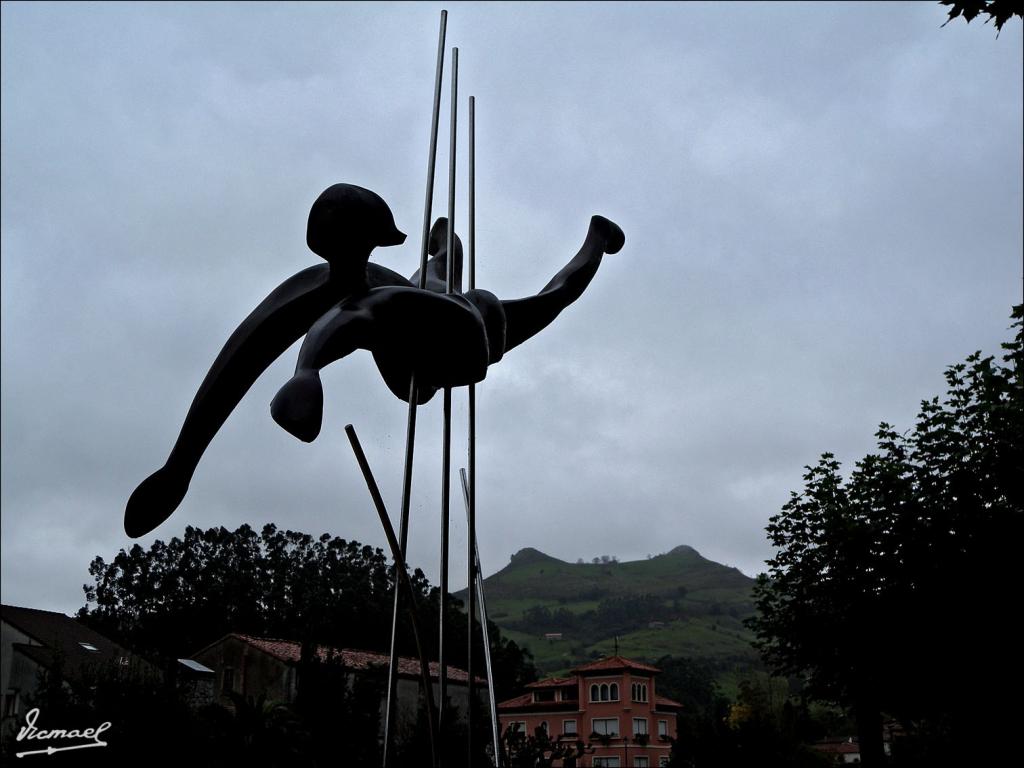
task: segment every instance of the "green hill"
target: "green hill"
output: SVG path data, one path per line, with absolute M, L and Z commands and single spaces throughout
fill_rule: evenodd
M 741 622 L 755 611 L 750 594 L 755 581 L 737 570 L 706 559 L 689 546 L 680 546 L 667 553 L 644 560 L 627 562 L 568 563 L 531 548 L 518 551 L 505 568 L 484 580 L 490 618 L 501 627 L 503 634 L 533 652 L 538 669 L 547 674 L 557 674 L 587 660 L 613 653 L 616 637 L 620 654 L 651 662 L 665 655 L 705 659 L 722 668 L 734 662 L 746 665 L 757 657 L 750 645 L 752 635 Z

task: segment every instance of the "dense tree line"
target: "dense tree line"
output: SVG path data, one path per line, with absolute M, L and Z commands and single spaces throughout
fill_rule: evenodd
M 923 402 L 914 428 L 903 434 L 883 422 L 877 433 L 877 451 L 863 458 L 845 479 L 834 456 L 827 453 L 805 473 L 804 486 L 769 523 L 768 535 L 777 552 L 755 588 L 759 612 L 750 622 L 764 658 L 781 673 L 801 677 L 810 696 L 846 707 L 857 719 L 863 765 L 882 764 L 881 724 L 883 715 L 899 719 L 907 733 L 895 755 L 903 765 L 979 765 L 988 751 L 1002 748 L 999 734 L 1012 731 L 1007 709 L 996 703 L 1019 683 L 1016 632 L 1009 629 L 1020 581 L 1018 553 L 1024 532 L 1024 363 L 1023 307 L 1013 310 L 1014 340 L 1003 345 L 1002 361 L 976 353 L 946 371 L 947 395 Z
M 650 621 L 665 622 L 702 616 L 718 616 L 725 612 L 736 619 L 740 614 L 735 604 L 725 609 L 719 602 L 701 603 L 693 601 L 684 602 L 686 589 L 681 587 L 676 596 L 670 598 L 663 595 L 643 594 L 618 595 L 601 599 L 596 609 L 574 612 L 567 608 L 536 605 L 524 610 L 521 619 L 506 621 L 507 627 L 523 632 L 536 635 L 552 632 L 571 633 L 574 637 L 586 638 L 591 643 L 645 628 Z
M 128 679 L 118 670 L 108 670 L 97 679 L 80 683 L 64 678 L 59 669 L 49 676 L 38 699 L 53 716 L 106 718 L 135 733 L 115 750 L 104 750 L 104 766 L 135 760 L 144 743 L 169 743 L 165 754 L 175 762 L 202 765 L 318 766 L 336 764 L 338 744 L 343 742 L 351 764 L 373 764 L 379 760 L 379 710 L 385 685 L 383 671 L 360 675 L 354 687 L 343 684 L 347 671 L 332 660 L 321 664 L 309 651 L 321 645 L 386 652 L 390 641 L 393 569 L 381 550 L 325 534 L 319 537 L 266 525 L 259 533 L 246 524 L 236 530 L 187 528 L 182 537 L 120 551 L 109 563 L 97 556 L 88 568 L 94 582 L 84 586 L 87 601 L 78 618 L 171 673 L 160 679 Z M 192 654 L 230 632 L 299 640 L 303 645 L 296 701 L 288 703 L 236 696 L 231 709 L 215 705 L 196 710 L 186 706 L 180 681 L 174 680 L 175 660 Z M 497 700 L 512 696 L 537 677 L 530 654 L 502 636 L 498 627 L 489 621 Z M 440 593 L 418 569 L 411 574 L 424 648 L 435 659 Z M 447 599 L 449 664 L 465 667 L 467 620 L 458 599 Z M 396 768 L 421 765 L 430 748 L 425 720 L 396 752 Z M 417 650 L 406 615 L 399 629 L 399 652 L 414 657 Z M 452 716 L 443 740 L 450 744 L 466 744 L 464 727 Z M 469 759 L 462 748 L 447 756 L 446 765 L 482 765 L 483 753 Z M 488 741 L 487 715 L 482 706 L 475 719 L 479 731 L 475 741 L 481 750 Z M 483 652 L 478 624 L 476 628 L 476 675 L 482 675 Z
M 325 534 L 319 537 L 292 531 L 283 531 L 271 524 L 257 532 L 246 524 L 235 530 L 186 528 L 183 536 L 156 542 L 147 550 L 138 545 L 118 553 L 109 563 L 97 556 L 88 569 L 95 582 L 83 586 L 87 601 L 78 618 L 144 656 L 166 661 L 188 656 L 230 632 L 291 639 L 307 643 L 387 652 L 390 641 L 393 571 L 382 550 Z M 531 657 L 489 622 L 498 696 L 512 696 L 524 684 L 536 679 Z M 432 658 L 436 652 L 439 593 L 418 568 L 411 575 L 418 605 L 424 646 Z M 451 597 L 446 602 L 449 621 L 449 661 L 454 665 L 465 666 L 467 621 L 460 601 Z M 399 652 L 415 657 L 416 648 L 405 614 L 399 633 Z M 476 659 L 482 659 L 482 646 L 477 649 Z
M 745 768 L 749 766 L 783 766 L 799 768 L 829 765 L 828 760 L 808 747 L 811 742 L 842 729 L 844 723 L 831 712 L 822 709 L 812 710 L 807 699 L 791 689 L 786 680 L 772 677 L 763 671 L 748 667 L 743 671 L 738 692 L 731 698 L 723 694 L 716 681 L 722 670 L 720 663 L 684 658 L 662 657 L 656 664 L 662 671 L 658 679 L 658 692 L 680 702 L 682 706 L 677 718 L 677 738 L 673 746 L 671 766 L 675 768 L 698 768 L 705 765 L 720 768 Z
M 508 623 L 510 627 L 532 634 L 542 634 L 548 632 L 571 632 L 581 637 L 587 637 L 591 642 L 634 630 L 653 620 L 666 618 L 668 611 L 664 598 L 649 594 L 608 597 L 600 601 L 596 609 L 576 613 L 564 607 L 551 608 L 544 605 L 532 606 L 524 611 L 521 619 Z

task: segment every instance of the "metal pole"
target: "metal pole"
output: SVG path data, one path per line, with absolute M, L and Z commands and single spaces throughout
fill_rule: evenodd
M 407 590 L 409 603 L 408 611 L 420 662 L 421 677 L 423 682 L 430 738 L 432 765 L 438 765 L 434 726 L 435 717 L 429 667 L 420 639 L 415 600 L 415 595 L 401 548 L 377 485 L 353 426 L 348 424 L 345 430 L 377 511 L 395 562 L 396 572 L 400 577 L 395 583 L 404 584 Z
M 476 533 L 475 496 L 475 423 L 476 409 L 475 384 L 470 384 L 468 390 L 468 450 L 469 490 L 467 504 L 468 526 L 468 579 L 467 614 L 468 618 L 467 645 L 468 705 L 467 709 L 468 753 L 468 765 L 473 763 L 474 709 L 476 703 L 473 652 L 475 603 L 474 599 L 475 565 L 473 554 Z M 475 97 L 469 96 L 468 192 L 468 290 L 475 290 Z
M 438 729 L 441 734 L 447 723 L 446 607 L 449 577 L 450 462 L 451 448 L 451 388 L 445 386 L 443 396 L 442 494 L 440 583 L 439 606 L 439 644 L 438 655 L 439 677 L 439 714 Z M 454 240 L 457 107 L 458 49 L 453 47 L 452 51 L 449 174 L 446 293 L 450 295 L 455 291 L 454 280 Z M 443 735 L 441 741 L 443 747 Z
M 428 161 L 427 177 L 421 240 L 419 287 L 425 289 L 429 236 L 436 161 L 436 154 L 446 30 L 447 11 L 442 9 L 440 20 Z M 407 549 L 417 406 L 417 391 L 415 373 L 410 378 L 410 387 L 402 495 L 400 513 L 400 551 L 404 559 Z M 396 706 L 397 684 L 397 634 L 401 595 L 397 575 L 395 579 L 387 696 L 384 728 L 383 767 L 389 767 L 391 728 Z M 433 707 L 432 690 L 428 685 L 427 694 Z
M 471 540 L 472 558 L 476 574 L 475 583 L 479 607 L 479 620 L 481 626 L 491 719 L 493 745 L 496 768 L 500 768 L 501 764 L 500 737 L 499 725 L 495 699 L 493 669 L 492 665 L 487 612 L 484 592 L 482 570 L 480 565 L 479 552 L 476 540 L 474 536 Z M 463 491 L 468 515 L 470 494 L 470 487 L 464 469 L 461 473 Z M 471 593 L 474 585 L 472 583 L 469 588 Z

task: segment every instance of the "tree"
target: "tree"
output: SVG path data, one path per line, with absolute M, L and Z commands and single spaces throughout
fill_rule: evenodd
M 109 564 L 97 556 L 88 568 L 96 583 L 84 586 L 87 602 L 78 617 L 144 655 L 169 660 L 190 654 L 231 631 L 366 648 L 383 648 L 389 633 L 392 578 L 383 551 L 325 534 L 318 538 L 266 525 L 260 534 L 245 524 L 233 532 L 221 527 L 204 530 L 187 527 L 182 538 L 154 542 L 148 551 L 136 544 L 129 551 L 121 550 Z M 412 576 L 421 600 L 425 600 L 430 587 L 421 571 Z M 403 648 L 404 653 L 413 653 L 411 640 Z
M 230 632 L 294 639 L 309 647 L 322 645 L 386 651 L 389 647 L 393 581 L 392 570 L 381 549 L 324 534 L 319 537 L 266 525 L 259 534 L 246 524 L 235 530 L 186 528 L 182 538 L 154 542 L 147 551 L 138 545 L 118 553 L 110 563 L 97 556 L 88 568 L 95 582 L 83 586 L 88 604 L 79 611 L 79 618 L 141 655 L 165 661 L 167 669 L 175 669 L 174 660 L 189 655 Z M 502 636 L 497 626 L 489 621 L 496 697 L 510 696 L 537 677 L 530 654 Z M 410 575 L 420 612 L 421 640 L 428 657 L 437 658 L 439 592 L 418 568 Z M 460 601 L 450 596 L 446 602 L 448 620 L 448 664 L 465 667 L 467 620 Z M 418 653 L 405 613 L 399 628 L 399 653 L 413 657 Z M 477 627 L 475 659 L 483 659 L 481 635 Z
M 592 753 L 593 749 L 578 739 L 574 741 L 554 739 L 541 727 L 536 728 L 532 736 L 510 726 L 501 735 L 501 747 L 505 756 L 504 764 L 512 768 L 551 768 L 556 762 L 564 768 L 575 768 L 583 756 Z
M 968 23 L 980 15 L 987 15 L 986 23 L 993 21 L 998 32 L 1002 30 L 1004 23 L 1014 16 L 1024 19 L 1024 4 L 1019 0 L 940 0 L 941 5 L 950 6 L 947 23 L 960 16 Z
M 833 455 L 826 453 L 804 476 L 805 484 L 770 521 L 767 532 L 777 552 L 754 589 L 759 614 L 749 621 L 764 660 L 783 674 L 803 676 L 810 695 L 848 707 L 857 719 L 863 765 L 882 762 L 881 713 L 898 716 L 912 733 L 930 731 L 942 760 L 968 762 L 994 740 L 982 737 L 998 719 L 999 710 L 978 705 L 993 700 L 992 687 L 1016 655 L 997 627 L 1013 606 L 1007 587 L 1020 579 L 1012 570 L 1024 525 L 1024 446 L 1024 361 L 1023 306 L 1013 309 L 1015 340 L 1004 345 L 1003 364 L 977 353 L 946 371 L 947 396 L 923 402 L 914 430 L 902 435 L 884 422 L 876 433 L 878 452 L 864 457 L 845 480 Z
M 320 645 L 388 650 L 392 600 L 392 569 L 381 550 L 324 534 L 320 538 L 267 525 L 259 534 L 246 524 L 236 530 L 187 528 L 182 537 L 121 551 L 109 563 L 97 556 L 89 567 L 95 583 L 84 585 L 87 602 L 78 617 L 137 653 L 163 662 L 169 672 L 176 669 L 175 661 L 232 632 L 296 639 L 304 645 L 299 670 L 297 699 L 288 706 L 258 699 L 236 699 L 234 716 L 216 705 L 201 713 L 188 713 L 172 686 L 154 686 L 169 702 L 160 708 L 125 705 L 118 708 L 146 721 L 138 732 L 152 737 L 151 744 L 173 741 L 178 763 L 198 762 L 192 755 L 203 755 L 207 765 L 317 766 L 337 763 L 337 745 L 342 742 L 353 764 L 368 765 L 379 760 L 378 719 L 386 675 L 362 673 L 351 680 L 347 670 L 332 660 L 320 663 L 310 650 Z M 506 638 L 489 622 L 497 700 L 509 697 L 537 678 L 530 653 Z M 418 569 L 411 575 L 427 657 L 436 659 L 440 594 Z M 448 664 L 466 667 L 467 620 L 460 601 L 450 596 L 445 602 L 448 619 Z M 419 728 L 403 747 L 396 766 L 419 765 L 430 744 L 425 728 Z M 399 652 L 413 657 L 417 652 L 405 614 L 399 629 Z M 448 742 L 465 743 L 465 729 L 450 718 Z M 468 757 L 456 749 L 445 761 L 456 768 Z M 483 659 L 481 632 L 476 631 L 475 659 Z M 487 734 L 477 734 L 476 743 L 483 750 Z M 477 728 L 486 729 L 485 717 L 478 713 Z M 47 707 L 57 712 L 55 693 Z M 87 706 L 85 699 L 77 697 L 74 706 Z

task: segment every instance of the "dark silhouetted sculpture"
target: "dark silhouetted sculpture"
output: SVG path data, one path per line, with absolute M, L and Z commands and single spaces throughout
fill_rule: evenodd
M 438 219 L 431 231 L 425 290 L 418 288 L 418 271 L 411 280 L 368 260 L 374 247 L 401 244 L 405 239 L 385 201 L 367 189 L 339 183 L 324 191 L 311 207 L 307 230 L 307 246 L 327 262 L 294 274 L 264 299 L 231 335 L 201 384 L 166 464 L 141 483 L 130 497 L 125 511 L 125 532 L 132 537 L 144 535 L 166 520 L 182 501 L 203 452 L 252 384 L 288 347 L 305 334 L 294 376 L 277 393 L 270 408 L 275 421 L 301 440 L 312 441 L 320 432 L 323 396 L 318 370 L 358 349 L 370 350 L 387 387 L 402 400 L 410 399 L 410 376 L 416 374 L 416 402 L 426 403 L 439 388 L 466 385 L 484 380 L 488 366 L 548 325 L 566 307 L 581 295 L 598 269 L 603 255 L 620 251 L 625 239 L 619 226 L 600 216 L 592 217 L 587 237 L 576 256 L 535 296 L 504 302 L 483 289 L 445 295 L 447 220 Z M 455 237 L 453 271 L 461 272 L 461 245 Z

